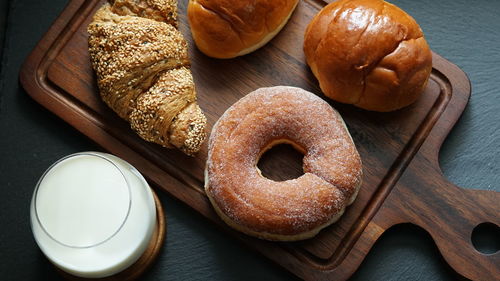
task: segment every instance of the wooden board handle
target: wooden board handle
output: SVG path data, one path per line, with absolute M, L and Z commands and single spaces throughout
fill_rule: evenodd
M 423 145 L 414 147 L 418 151 L 413 159 L 409 163 L 399 179 L 392 187 L 384 202 L 373 218 L 374 223 L 385 229 L 399 223 L 412 223 L 425 229 L 431 236 L 448 264 L 460 274 L 472 280 L 499 280 L 500 272 L 500 250 L 493 254 L 483 254 L 476 250 L 472 243 L 471 237 L 474 229 L 482 223 L 491 223 L 500 227 L 500 192 L 468 189 L 461 188 L 449 182 L 444 176 L 439 167 L 439 150 L 444 140 L 462 112 L 466 105 L 470 94 L 470 82 L 465 73 L 456 66 L 452 65 L 447 66 L 435 53 L 433 59 L 434 74 L 440 76 L 445 83 L 440 84 L 443 99 L 435 105 L 435 111 L 430 113 L 439 117 L 434 125 L 426 132 L 416 135 Z
M 471 238 L 474 228 L 483 223 L 490 223 L 500 226 L 500 193 L 492 191 L 465 189 L 456 186 L 446 180 L 438 169 L 433 169 L 429 163 L 421 158 L 411 163 L 407 170 L 403 175 L 379 211 L 374 219 L 378 224 L 383 225 L 387 228 L 398 223 L 412 223 L 425 229 L 431 235 L 444 258 L 452 268 L 465 277 L 474 280 L 498 280 L 500 273 L 500 250 L 492 254 L 483 254 L 474 248 Z
M 436 218 L 432 220 L 416 223 L 426 229 L 433 238 L 446 261 L 459 273 L 468 278 L 475 280 L 498 280 L 500 277 L 500 251 L 490 255 L 484 254 L 475 249 L 472 243 L 472 232 L 479 224 L 487 222 L 499 225 L 500 203 L 500 193 L 491 191 L 477 190 L 466 190 L 450 184 L 444 191 L 449 193 L 442 197 L 447 200 L 441 200 L 435 204 L 432 213 Z

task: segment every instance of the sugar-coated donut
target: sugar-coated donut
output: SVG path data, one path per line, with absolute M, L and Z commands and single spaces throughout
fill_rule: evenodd
M 299 88 L 279 86 L 259 89 L 241 99 L 228 109 L 216 123 L 211 134 L 205 176 L 205 190 L 217 213 L 230 226 L 249 235 L 269 240 L 290 241 L 306 239 L 316 235 L 320 230 L 336 221 L 343 213 L 346 205 L 353 203 L 361 183 L 362 169 L 361 159 L 340 115 L 327 103 L 315 95 Z M 273 181 L 262 176 L 257 166 L 260 156 L 267 150 L 278 143 L 289 143 L 304 154 L 303 163 L 304 174 L 298 178 L 280 182 Z

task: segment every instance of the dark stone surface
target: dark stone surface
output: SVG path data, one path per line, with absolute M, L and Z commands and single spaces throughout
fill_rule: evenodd
M 7 0 L 0 0 L 0 49 L 3 50 L 3 46 L 5 34 L 6 26 L 7 14 L 9 5 L 9 1 Z M 0 56 L 1 58 L 2 53 L 0 50 Z M 1 70 L 1 64 L 0 66 L 0 72 Z
M 100 149 L 85 137 L 30 99 L 18 82 L 18 73 L 22 62 L 66 4 L 64 0 L 14 0 L 2 2 L 2 7 L 9 5 L 0 81 L 0 273 L 1 280 L 53 280 L 59 277 L 35 244 L 29 225 L 29 205 L 36 180 L 48 166 L 62 156 L 76 152 Z M 424 31 L 432 49 L 459 66 L 470 76 L 473 89 L 471 100 L 462 117 L 444 144 L 439 157 L 443 171 L 450 180 L 460 186 L 500 191 L 500 78 L 500 1 L 430 0 L 399 0 L 393 2 L 415 17 Z M 245 247 L 237 241 L 219 230 L 189 208 L 165 194 L 160 194 L 168 219 L 167 243 L 159 259 L 143 280 L 291 280 L 293 276 Z M 415 226 L 403 225 L 389 230 L 376 244 L 352 279 L 357 280 L 456 280 L 460 278 L 446 264 L 429 235 Z

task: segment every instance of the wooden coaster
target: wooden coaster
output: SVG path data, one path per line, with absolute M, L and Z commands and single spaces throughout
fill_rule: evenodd
M 56 267 L 57 270 L 65 279 L 75 281 L 127 281 L 135 280 L 149 268 L 156 259 L 164 243 L 166 232 L 166 218 L 160 201 L 155 192 L 151 189 L 155 201 L 157 218 L 157 223 L 150 242 L 143 255 L 133 264 L 124 270 L 114 275 L 102 278 L 84 278 L 71 275 Z

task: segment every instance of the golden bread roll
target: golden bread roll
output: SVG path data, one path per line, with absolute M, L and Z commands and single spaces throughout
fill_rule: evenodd
M 139 13 L 154 18 L 159 14 L 170 15 L 160 11 L 172 10 L 176 9 L 164 7 L 156 13 L 142 6 L 136 9 L 131 6 L 121 6 L 117 9 L 123 16 L 114 12 L 114 6 L 106 4 L 97 11 L 88 27 L 89 52 L 93 68 L 96 73 L 99 90 L 102 100 L 122 118 L 128 121 L 135 132 L 145 140 L 157 143 L 168 148 L 175 147 L 189 155 L 196 153 L 206 137 L 206 118 L 196 102 L 196 93 L 193 79 L 189 67 L 187 43 L 180 32 L 173 25 L 151 19 L 130 15 L 143 9 L 144 13 Z M 115 0 L 113 4 L 124 3 L 128 1 Z M 136 1 L 140 4 L 146 1 Z M 160 19 L 168 20 L 164 16 Z
M 211 57 L 218 58 L 231 58 L 247 54 L 263 46 L 275 36 L 283 27 L 290 17 L 298 2 L 297 0 L 189 0 L 188 9 L 188 19 L 190 24 L 192 36 L 197 46 L 202 52 Z
M 306 29 L 304 44 L 304 50 L 308 64 L 319 82 L 321 89 L 326 96 L 337 101 L 354 105 L 364 109 L 383 112 L 396 110 L 415 102 L 425 88 L 432 69 L 432 57 L 430 49 L 418 24 L 413 18 L 396 6 L 381 0 L 339 0 L 328 5 L 315 16 Z

